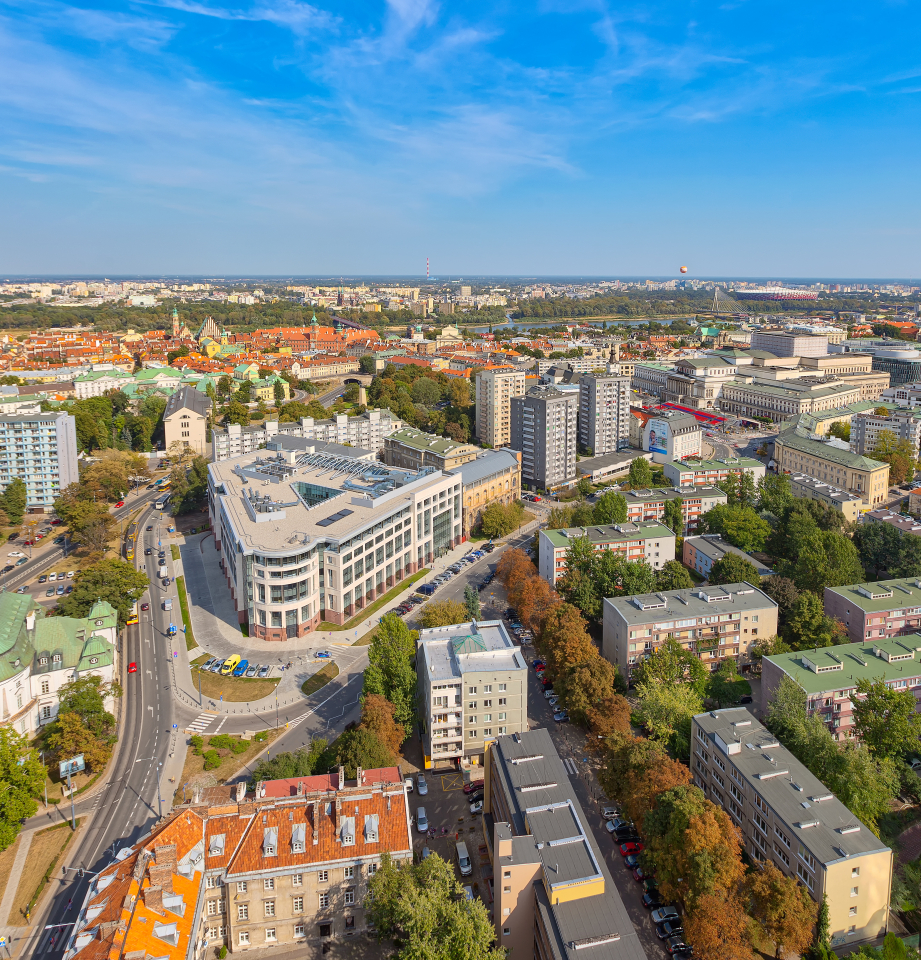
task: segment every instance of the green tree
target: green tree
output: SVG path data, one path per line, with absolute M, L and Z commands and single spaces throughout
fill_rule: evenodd
M 285 391 L 283 382 L 276 380 L 273 389 L 274 400 L 276 407 L 281 406 L 285 401 Z
M 590 495 L 592 490 L 592 485 L 591 480 L 587 477 L 583 476 L 578 481 L 576 485 L 576 490 L 580 497 L 584 499 Z
M 806 591 L 797 597 L 787 615 L 781 633 L 783 639 L 791 650 L 805 650 L 813 648 L 832 646 L 847 641 L 846 633 L 840 622 L 826 616 L 822 600 L 814 593 Z
M 679 536 L 683 535 L 685 528 L 683 509 L 683 499 L 679 497 L 667 499 L 664 505 L 663 512 L 663 524 L 673 531 L 672 532 Z
M 766 473 L 758 483 L 758 509 L 772 514 L 779 517 L 783 512 L 793 501 L 792 489 L 787 475 Z
M 520 526 L 524 516 L 524 509 L 522 504 L 517 501 L 507 505 L 496 502 L 490 504 L 484 509 L 480 519 L 480 527 L 483 534 L 492 538 L 499 538 L 507 536 L 513 532 Z
M 828 432 L 830 436 L 840 439 L 846 442 L 850 442 L 851 428 L 851 423 L 839 421 L 832 424 Z
M 249 409 L 237 399 L 234 399 L 227 405 L 224 416 L 224 425 L 233 424 L 243 426 L 248 426 L 250 422 Z
M 419 617 L 420 624 L 426 628 L 463 623 L 469 619 L 465 605 L 457 601 L 448 599 L 440 601 L 433 600 L 424 605 Z
M 363 696 L 378 694 L 384 697 L 395 706 L 394 718 L 397 722 L 408 728 L 412 726 L 414 715 L 416 673 L 414 667 L 415 647 L 419 632 L 409 630 L 404 621 L 396 614 L 388 613 L 382 617 L 377 633 L 372 639 L 368 653 L 369 663 L 364 673 Z
M 45 780 L 45 771 L 40 762 L 36 751 L 30 748 L 27 738 L 8 726 L 0 727 L 0 850 L 5 850 L 13 843 L 21 829 L 21 821 L 34 815 L 37 810 L 36 798 L 40 796 Z
M 709 699 L 714 700 L 720 707 L 739 703 L 741 696 L 751 693 L 750 684 L 738 675 L 735 659 L 727 658 L 720 665 L 717 671 L 709 675 L 708 679 L 706 695 Z
M 709 577 L 709 582 L 715 585 L 747 582 L 756 587 L 760 587 L 761 579 L 754 564 L 748 559 L 732 552 L 728 552 L 719 560 L 713 564 Z
M 435 853 L 417 863 L 406 861 L 397 863 L 385 852 L 379 868 L 369 882 L 367 917 L 373 924 L 379 940 L 393 941 L 398 946 L 394 955 L 401 960 L 505 960 L 505 951 L 496 947 L 494 929 L 482 900 L 467 901 L 454 873 L 454 867 Z
M 648 461 L 642 457 L 636 457 L 631 463 L 629 470 L 629 482 L 632 488 L 637 489 L 647 488 L 651 485 L 653 476 L 652 469 Z
M 27 504 L 27 488 L 22 479 L 16 477 L 8 483 L 0 497 L 0 507 L 6 514 L 11 524 L 16 525 L 21 524 Z
M 253 398 L 252 393 L 252 382 L 248 380 L 243 380 L 240 384 L 234 396 L 236 400 L 243 404 L 251 402 Z
M 441 399 L 442 391 L 438 383 L 434 380 L 427 377 L 420 377 L 414 381 L 411 387 L 411 395 L 414 402 L 431 407 L 438 403 Z
M 879 579 L 892 568 L 899 565 L 905 536 L 899 529 L 888 523 L 871 522 L 858 525 L 853 535 L 853 542 L 868 577 Z M 911 540 L 921 543 L 918 537 L 910 533 Z M 911 574 L 898 574 L 902 576 Z
M 620 494 L 612 490 L 608 490 L 603 493 L 594 506 L 593 522 L 597 524 L 616 524 L 625 522 L 627 518 L 627 506 L 626 499 Z
M 705 692 L 709 674 L 708 670 L 694 653 L 683 648 L 674 637 L 668 636 L 660 646 L 654 649 L 650 656 L 637 664 L 633 674 L 634 684 L 652 684 L 677 685 L 686 683 L 693 687 L 697 695 L 702 698 Z
M 369 729 L 360 726 L 342 734 L 334 744 L 336 763 L 345 767 L 346 777 L 350 779 L 355 778 L 358 765 L 366 770 L 394 765 L 396 759 L 386 744 Z
M 900 440 L 892 430 L 882 430 L 878 435 L 876 442 L 869 454 L 870 458 L 890 464 L 890 484 L 901 484 L 909 475 L 913 475 L 915 463 L 917 459 L 917 452 L 909 440 L 905 439 Z
M 117 610 L 119 627 L 123 628 L 132 609 L 150 583 L 146 575 L 121 559 L 103 559 L 78 571 L 73 582 L 73 592 L 60 598 L 57 605 L 58 611 L 65 616 L 86 618 L 97 600 L 107 601 Z
M 780 564 L 780 572 L 790 578 L 800 589 L 813 591 L 823 596 L 825 588 L 861 582 L 864 578 L 864 571 L 856 547 L 848 536 L 830 531 L 815 530 L 804 539 L 795 558 Z
M 114 733 L 116 724 L 114 716 L 106 710 L 105 699 L 110 696 L 121 696 L 121 689 L 117 683 L 106 683 L 99 675 L 89 675 L 71 680 L 58 690 L 59 712 L 76 714 L 95 736 L 105 738 Z
M 615 686 L 619 678 L 617 668 L 598 654 L 580 663 L 570 666 L 555 678 L 554 687 L 574 722 L 583 726 L 588 726 L 590 710 L 598 708 L 613 695 Z
M 468 619 L 472 621 L 481 619 L 479 594 L 476 588 L 473 584 L 468 584 L 465 588 L 464 595 L 467 620 Z
M 643 723 L 652 738 L 668 744 L 678 758 L 688 763 L 690 756 L 691 728 L 693 716 L 703 712 L 703 701 L 692 686 L 679 684 L 644 683 L 637 684 L 635 689 L 640 702 L 640 714 Z
M 683 564 L 675 559 L 666 562 L 660 570 L 656 572 L 656 589 L 662 591 L 685 589 L 693 587 L 693 581 L 689 572 Z
M 730 543 L 746 552 L 763 550 L 772 528 L 751 506 L 733 506 L 720 504 L 714 507 L 701 517 L 701 532 L 717 533 Z
M 326 739 L 319 738 L 311 741 L 310 745 L 293 752 L 282 752 L 259 761 L 253 769 L 250 779 L 252 783 L 269 780 L 311 776 L 316 773 L 324 772 L 321 763 L 328 746 Z
M 916 703 L 914 695 L 908 690 L 890 689 L 882 679 L 875 680 L 861 679 L 857 683 L 857 697 L 852 699 L 855 722 L 855 731 L 860 740 L 870 751 L 876 759 L 888 758 L 892 760 L 901 760 L 909 753 L 918 749 L 919 738 L 921 734 L 921 714 L 916 713 Z

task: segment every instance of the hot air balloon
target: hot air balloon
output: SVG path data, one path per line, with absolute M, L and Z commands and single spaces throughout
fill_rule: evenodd
M 680 269 L 680 273 L 685 274 L 689 271 L 687 266 L 681 266 Z

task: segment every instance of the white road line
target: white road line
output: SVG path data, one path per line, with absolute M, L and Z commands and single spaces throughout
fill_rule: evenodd
M 215 734 L 219 732 L 221 728 L 227 720 L 229 715 L 225 715 L 218 726 L 214 732 Z

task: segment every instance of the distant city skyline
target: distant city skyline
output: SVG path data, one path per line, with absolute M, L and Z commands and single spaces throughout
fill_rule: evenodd
M 652 0 L 640 6 L 546 0 L 529 8 L 473 0 L 461 7 L 429 0 L 390 0 L 357 4 L 284 0 L 0 0 L 0 176 L 6 226 L 0 237 L 0 271 L 5 276 L 289 276 L 418 277 L 430 257 L 432 275 L 551 278 L 671 278 L 686 264 L 689 278 L 888 279 L 921 277 L 919 209 L 915 158 L 921 131 L 920 19 L 911 4 L 774 3 L 769 11 L 747 0 L 705 6 L 690 0 Z

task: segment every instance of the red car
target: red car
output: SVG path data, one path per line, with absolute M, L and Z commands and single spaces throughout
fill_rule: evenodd
M 143 612 L 149 610 L 149 603 L 146 602 L 141 604 L 140 608 Z
M 128 664 L 128 673 L 137 673 L 137 665 L 134 661 Z
M 536 502 L 540 502 L 542 501 L 542 497 L 535 495 L 533 499 L 535 503 Z
M 650 875 L 644 871 L 642 867 L 636 867 L 632 872 L 633 877 L 637 882 L 641 882 L 645 880 L 650 878 Z
M 115 508 L 119 508 L 124 506 L 124 502 L 125 501 L 121 500 L 115 504 Z
M 636 854 L 644 850 L 644 845 L 640 842 L 631 841 L 620 844 L 619 848 L 622 856 L 627 856 L 632 854 Z
M 464 794 L 470 794 L 482 789 L 485 782 L 481 780 L 479 781 L 472 781 L 464 785 L 463 790 Z
M 62 523 L 61 519 L 56 518 L 56 519 L 51 520 L 50 523 L 53 526 L 59 525 Z

